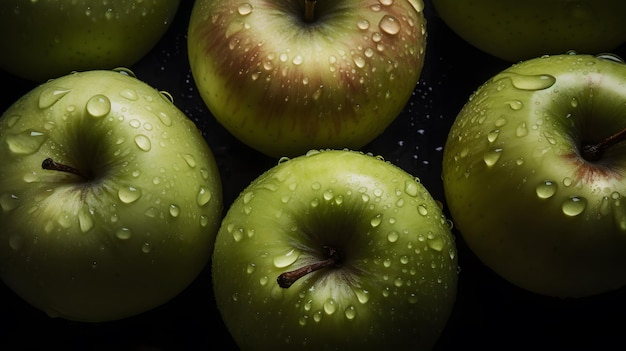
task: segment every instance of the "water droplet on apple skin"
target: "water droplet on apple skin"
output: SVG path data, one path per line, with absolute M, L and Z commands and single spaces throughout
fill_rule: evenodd
M 550 180 L 546 180 L 538 184 L 536 188 L 536 192 L 537 196 L 541 199 L 547 199 L 555 195 L 556 192 L 558 188 L 558 184 L 555 182 Z
M 16 155 L 28 155 L 36 153 L 48 139 L 48 134 L 33 129 L 29 129 L 19 133 L 13 134 L 7 134 L 5 140 L 10 152 Z
M 94 118 L 101 118 L 107 115 L 111 112 L 111 103 L 110 99 L 106 96 L 101 94 L 98 94 L 91 97 L 87 102 L 85 108 L 86 113 L 90 116 Z

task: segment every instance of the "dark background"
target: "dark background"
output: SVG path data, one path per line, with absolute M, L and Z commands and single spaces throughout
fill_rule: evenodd
M 460 234 L 456 232 L 460 270 L 457 302 L 447 326 L 438 343 L 437 350 L 626 350 L 626 289 L 593 297 L 577 299 L 558 299 L 534 295 L 509 284 L 480 263 L 465 245 Z M 51 318 L 25 303 L 0 282 L 0 350 L 44 349 L 119 350 L 197 350 L 211 348 L 229 350 L 235 347 L 215 308 L 210 281 L 210 272 L 208 267 L 191 286 L 167 304 L 138 316 L 119 321 L 91 324 Z M 440 173 L 443 147 L 451 124 L 470 94 L 482 83 L 511 64 L 485 54 L 470 46 L 447 28 L 427 0 L 425 11 L 428 22 L 428 44 L 425 64 L 420 81 L 404 111 L 384 133 L 362 149 L 384 157 L 420 179 L 434 197 L 445 203 Z M 276 164 L 276 160 L 255 152 L 233 138 L 213 118 L 200 99 L 189 70 L 186 53 L 186 28 L 193 1 L 183 0 L 176 18 L 166 35 L 144 59 L 131 68 L 139 78 L 160 90 L 166 90 L 173 95 L 175 104 L 193 120 L 203 132 L 218 161 L 224 184 L 224 202 L 226 209 L 242 189 L 265 170 Z M 34 83 L 22 80 L 0 72 L 0 77 L 4 90 L 1 100 L 0 111 L 4 110 L 19 97 L 35 87 Z M 626 47 L 621 47 L 614 52 L 626 58 Z

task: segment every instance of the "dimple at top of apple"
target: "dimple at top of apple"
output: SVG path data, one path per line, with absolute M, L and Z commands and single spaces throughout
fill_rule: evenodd
M 126 73 L 111 71 L 91 71 L 71 74 L 40 85 L 13 104 L 0 120 L 0 275 L 7 285 L 32 304 L 51 314 L 79 320 L 102 320 L 122 318 L 148 309 L 165 302 L 184 289 L 204 267 L 210 255 L 221 216 L 222 192 L 218 171 L 211 152 L 198 129 L 160 92 Z M 47 158 L 77 169 L 82 175 L 42 168 L 42 161 Z
M 190 64 L 199 92 L 213 114 L 228 130 L 245 143 L 269 155 L 278 157 L 300 155 L 313 148 L 359 148 L 381 133 L 400 112 L 408 100 L 420 76 L 426 44 L 426 29 L 422 0 L 400 1 L 361 0 L 357 1 L 315 1 L 315 18 L 308 23 L 304 18 L 304 0 L 253 0 L 246 2 L 228 0 L 210 1 L 196 1 L 190 20 L 188 46 Z
M 180 0 L 77 0 L 40 0 L 36 1 L 14 0 L 2 0 L 0 4 L 0 32 L 4 33 L 0 38 L 0 45 L 4 53 L 0 56 L 0 67 L 17 76 L 40 82 L 68 74 L 73 71 L 81 71 L 91 69 L 110 69 L 121 66 L 130 66 L 136 62 L 152 48 L 169 27 L 179 6 Z
M 449 225 L 438 204 L 415 178 L 394 165 L 367 154 L 344 150 L 316 151 L 282 162 L 259 177 L 244 190 L 228 211 L 217 237 L 213 259 L 213 277 L 215 294 L 221 314 L 232 335 L 242 349 L 265 349 L 287 345 L 300 349 L 379 349 L 384 346 L 403 348 L 428 349 L 434 344 L 446 323 L 456 296 L 457 266 L 456 249 Z M 323 245 L 329 245 L 340 251 L 344 259 L 341 266 L 310 273 L 286 288 L 279 286 L 276 279 L 283 273 L 304 266 L 323 258 Z
M 626 11 L 626 2 L 622 0 L 484 0 L 477 1 L 467 0 L 433 0 L 433 5 L 440 17 L 462 38 L 481 50 L 500 58 L 513 62 L 525 60 L 547 54 L 563 54 L 570 50 L 592 54 L 612 51 L 626 41 L 626 23 L 623 16 Z
M 450 132 L 444 151 L 443 176 L 446 198 L 456 227 L 483 261 L 506 278 L 529 290 L 553 296 L 584 296 L 618 288 L 626 284 L 626 212 L 622 202 L 626 189 L 626 144 L 622 142 L 607 148 L 598 160 L 586 160 L 581 153 L 583 145 L 598 143 L 626 128 L 626 64 L 613 55 L 592 56 L 572 54 L 545 56 L 516 64 L 494 76 L 475 92 L 459 114 Z

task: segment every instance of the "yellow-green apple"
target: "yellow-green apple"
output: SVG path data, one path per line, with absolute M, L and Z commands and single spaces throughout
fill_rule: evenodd
M 592 54 L 612 51 L 626 41 L 626 23 L 623 16 L 626 11 L 626 1 L 620 0 L 528 0 L 524 1 L 512 0 L 432 0 L 433 5 L 441 19 L 459 36 L 482 51 L 508 61 L 515 62 L 532 58 L 547 54 L 563 54 L 571 50 Z
M 427 350 L 434 345 L 447 322 L 456 298 L 457 280 L 457 250 L 449 225 L 440 207 L 421 183 L 399 167 L 371 155 L 349 150 L 308 151 L 305 155 L 282 161 L 258 177 L 241 193 L 228 210 L 217 236 L 212 260 L 213 286 L 219 311 L 234 340 L 242 350 L 264 349 L 352 350 L 385 348 Z
M 188 50 L 191 69 L 200 95 L 214 116 L 227 130 L 244 143 L 270 156 L 296 156 L 314 148 L 360 148 L 382 133 L 403 109 L 416 85 L 423 67 L 426 42 L 426 29 L 422 0 L 397 1 L 361 0 L 252 0 L 245 2 L 230 0 L 199 0 L 194 4 L 189 25 Z
M 36 0 L 2 0 L 0 4 L 0 32 L 5 33 L 0 38 L 0 45 L 3 49 L 3 53 L 0 57 L 0 68 L 25 79 L 40 82 L 68 74 L 73 71 L 97 69 L 111 69 L 121 66 L 129 67 L 149 52 L 168 29 L 178 9 L 180 0 Z
M 478 258 L 502 277 L 520 287 L 539 294 L 561 297 L 579 297 L 599 294 L 620 288 L 626 284 L 626 156 L 625 130 L 626 126 L 626 65 L 613 55 L 594 56 L 570 54 L 540 57 L 528 60 L 501 71 L 474 92 L 455 120 L 445 145 L 443 157 L 443 177 L 445 196 L 455 226 Z
M 207 265 L 221 218 L 222 192 L 219 173 L 211 151 L 197 128 L 176 106 L 155 89 L 127 73 L 104 70 L 75 73 L 49 81 L 33 89 L 13 104 L 0 119 L 0 276 L 6 285 L 29 303 L 51 315 L 73 320 L 94 322 L 119 319 L 138 314 L 165 303 L 186 288 Z

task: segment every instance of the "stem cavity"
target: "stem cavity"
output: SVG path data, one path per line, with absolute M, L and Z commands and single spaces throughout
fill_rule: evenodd
M 594 144 L 587 144 L 583 145 L 582 150 L 582 157 L 586 160 L 591 162 L 599 160 L 605 150 L 614 145 L 625 140 L 626 140 L 626 129 L 624 129 Z
M 325 260 L 319 261 L 303 267 L 280 274 L 277 279 L 278 285 L 282 288 L 288 288 L 299 279 L 312 272 L 325 268 L 342 266 L 343 258 L 342 253 L 332 247 L 324 246 L 325 253 L 327 258 Z
M 315 7 L 317 0 L 305 0 L 305 6 L 304 21 L 308 23 L 313 22 L 315 18 Z

